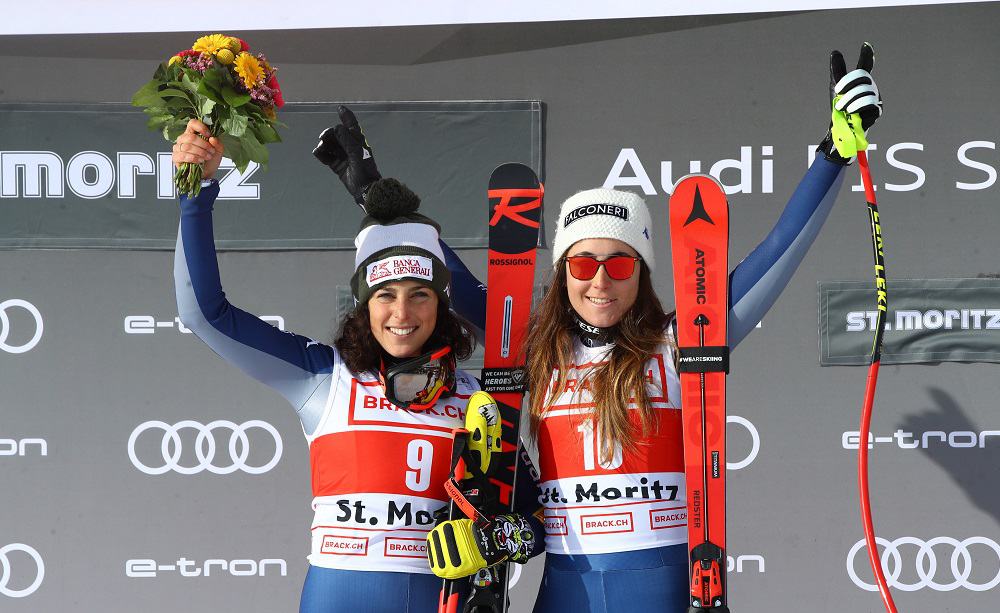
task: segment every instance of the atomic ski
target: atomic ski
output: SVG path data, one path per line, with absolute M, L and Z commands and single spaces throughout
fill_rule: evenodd
M 688 542 L 691 564 L 690 613 L 707 612 L 728 613 L 726 590 L 726 517 L 725 513 L 726 451 L 726 375 L 729 369 L 729 349 L 727 345 L 728 285 L 728 206 L 723 189 L 714 178 L 704 175 L 691 175 L 678 181 L 669 202 L 669 214 L 676 308 L 677 342 L 679 350 L 678 367 L 680 377 L 688 519 Z
M 515 479 L 520 436 L 521 408 L 525 390 L 524 359 L 521 349 L 526 336 L 534 283 L 535 261 L 544 189 L 533 170 L 523 164 L 509 163 L 496 167 L 490 178 L 488 192 L 489 247 L 488 251 L 486 336 L 482 387 L 496 402 L 502 426 L 500 454 L 491 463 L 484 488 L 473 479 L 475 494 L 483 505 L 475 509 L 466 509 L 467 505 L 458 505 L 475 521 L 477 512 L 489 518 L 513 510 L 516 483 Z M 478 572 L 472 579 L 469 596 L 462 610 L 467 613 L 506 613 L 508 604 L 508 563 Z M 454 587 L 446 580 L 439 608 L 440 613 L 452 613 L 458 610 Z M 470 489 L 464 484 L 453 483 L 452 488 Z

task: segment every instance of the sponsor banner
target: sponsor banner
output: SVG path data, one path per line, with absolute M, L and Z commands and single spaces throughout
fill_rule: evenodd
M 160 475 L 170 472 L 188 476 L 204 472 L 220 475 L 231 474 L 239 471 L 253 475 L 265 474 L 277 465 L 283 453 L 283 441 L 277 429 L 266 421 L 252 420 L 240 424 L 227 420 L 217 420 L 205 424 L 191 420 L 183 420 L 173 424 L 154 420 L 142 423 L 133 430 L 128 440 L 127 449 L 128 456 L 134 467 L 147 475 Z M 217 435 L 222 442 L 216 442 Z M 255 459 L 250 461 L 251 453 Z
M 147 335 L 154 334 L 161 329 L 174 330 L 183 334 L 189 334 L 193 332 L 183 324 L 179 316 L 167 317 L 160 319 L 152 315 L 125 315 L 123 322 L 124 333 L 131 335 Z M 285 320 L 283 316 L 277 315 L 259 315 L 258 318 L 276 327 L 285 332 Z
M 173 249 L 176 241 L 177 217 L 169 143 L 145 127 L 145 114 L 127 104 L 21 104 L 0 104 L 0 202 L 4 206 L 5 223 L 0 226 L 0 248 L 86 248 Z M 423 198 L 421 211 L 442 225 L 442 237 L 453 247 L 486 247 L 486 224 L 469 224 L 450 210 L 454 202 L 481 202 L 492 169 L 503 162 L 521 161 L 541 173 L 542 130 L 540 101 L 459 101 L 451 102 L 351 102 L 383 168 L 389 168 Z M 333 172 L 310 155 L 322 130 L 339 122 L 336 103 L 292 103 L 283 108 L 280 119 L 289 126 L 281 131 L 283 142 L 271 146 L 268 170 L 253 164 L 240 174 L 226 158 L 218 174 L 221 201 L 215 208 L 216 245 L 223 249 L 261 250 L 282 249 L 352 249 L 361 214 Z
M 446 503 L 440 500 L 418 496 L 367 492 L 363 494 L 350 494 L 314 498 L 316 514 L 312 528 L 312 550 L 310 561 L 315 565 L 332 568 L 381 570 L 388 571 L 428 573 L 425 542 L 426 536 L 436 523 L 435 513 L 446 508 Z
M 888 290 L 889 300 L 882 356 L 882 364 L 929 363 L 946 361 L 961 362 L 1000 362 L 1000 279 L 977 278 L 973 279 L 920 279 L 890 280 Z M 872 338 L 876 317 L 873 282 L 838 282 L 818 283 L 818 310 L 821 365 L 867 365 L 870 359 Z
M 903 536 L 892 540 L 876 536 L 875 540 L 881 551 L 886 580 L 890 588 L 903 592 L 926 590 L 945 592 L 960 590 L 975 592 L 984 592 L 992 590 L 1000 584 L 1000 544 L 988 537 L 972 536 L 960 540 L 950 536 L 940 536 L 929 538 Z M 879 589 L 869 577 L 866 546 L 865 540 L 861 539 L 854 544 L 847 555 L 847 574 L 856 586 L 866 591 L 874 592 Z M 860 568 L 863 574 L 857 573 Z
M 273 558 L 257 560 L 251 559 L 235 559 L 211 558 L 203 561 L 182 556 L 177 559 L 163 562 L 152 559 L 127 559 L 124 565 L 126 577 L 134 579 L 150 579 L 165 576 L 179 576 L 185 578 L 207 578 L 228 576 L 239 577 L 255 577 L 278 576 L 284 577 L 288 575 L 287 561 L 280 558 Z
M 805 142 L 790 148 L 787 143 L 762 144 L 758 142 L 716 150 L 706 158 L 685 160 L 681 158 L 662 159 L 667 153 L 655 154 L 644 148 L 642 157 L 635 146 L 623 146 L 612 160 L 608 160 L 609 170 L 602 186 L 609 189 L 637 189 L 647 196 L 671 194 L 675 186 L 685 174 L 706 173 L 718 180 L 727 195 L 740 194 L 781 194 L 795 186 L 780 182 L 781 172 L 775 173 L 775 157 L 787 157 L 790 151 L 800 149 L 805 168 L 812 164 L 816 155 L 816 146 Z M 867 150 L 870 163 L 892 171 L 874 186 L 887 192 L 915 192 L 932 186 L 968 192 L 987 190 L 995 186 L 998 176 L 993 162 L 997 145 L 996 141 L 979 138 L 949 145 L 935 142 L 897 141 L 870 142 Z M 954 156 L 959 162 L 953 173 L 928 172 L 940 155 Z M 852 192 L 863 194 L 863 187 L 859 182 L 850 187 Z
M 686 526 L 687 522 L 687 511 L 686 507 L 681 507 L 671 506 L 664 508 L 655 508 L 649 510 L 650 520 L 650 526 L 652 530 L 657 530 L 675 527 Z
M 482 374 L 482 382 L 483 390 L 492 393 L 523 393 L 526 389 L 526 374 L 524 368 L 518 367 L 512 368 L 495 368 L 483 369 Z
M 426 559 L 427 555 L 426 538 L 413 538 L 387 537 L 384 542 L 384 555 L 387 557 L 398 557 L 407 558 Z
M 557 536 L 563 536 L 568 534 L 567 521 L 566 515 L 559 513 L 547 511 L 543 513 L 544 527 L 546 534 Z
M 683 543 L 686 537 L 687 517 L 683 473 L 654 472 L 643 475 L 622 475 L 618 474 L 549 480 L 539 484 L 542 493 L 538 500 L 545 508 L 543 516 L 547 551 L 560 554 L 601 553 Z
M 596 475 L 585 477 L 553 479 L 538 484 L 542 492 L 539 501 L 549 510 L 568 508 L 616 506 L 624 503 L 647 502 L 655 503 L 666 501 L 684 503 L 683 473 L 675 472 L 655 472 L 642 475 L 616 474 Z
M 584 535 L 595 534 L 605 534 L 631 532 L 635 530 L 632 512 L 627 511 L 619 513 L 587 514 L 580 516 L 580 533 Z
M 212 29 L 224 31 L 494 23 L 614 19 L 686 15 L 772 12 L 951 3 L 958 0 L 707 0 L 695 4 L 678 0 L 635 0 L 625 3 L 609 3 L 597 0 L 581 0 L 571 3 L 551 3 L 516 0 L 500 3 L 478 0 L 470 1 L 448 0 L 429 3 L 415 3 L 402 0 L 388 0 L 371 5 L 335 5 L 317 0 L 300 0 L 295 9 L 275 19 L 273 4 L 259 0 L 244 0 L 239 11 L 231 11 L 212 16 Z M 13 4 L 5 10 L 5 18 L 0 24 L 0 34 L 32 34 L 162 32 L 189 32 L 192 24 L 175 11 L 175 5 L 164 0 L 149 0 L 141 4 L 120 0 L 103 1 L 99 10 L 72 0 L 48 0 L 43 11 L 33 4 Z

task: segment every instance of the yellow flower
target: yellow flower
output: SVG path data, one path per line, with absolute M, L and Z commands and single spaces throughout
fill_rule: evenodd
M 168 66 L 171 66 L 181 61 L 182 60 L 181 56 L 177 55 L 176 55 L 172 57 L 171 57 L 168 63 Z
M 227 48 L 219 50 L 216 56 L 217 60 L 223 65 L 227 65 L 231 64 L 234 60 L 234 53 Z
M 221 49 L 228 49 L 230 37 L 220 34 L 211 34 L 199 38 L 194 44 L 192 48 L 194 51 L 198 51 L 204 54 L 215 54 Z
M 229 37 L 228 42 L 228 48 L 234 55 L 239 53 L 243 50 L 240 41 L 235 37 Z
M 252 55 L 246 52 L 242 52 L 235 58 L 234 65 L 235 71 L 240 77 L 247 88 L 251 88 L 262 80 L 264 73 L 261 65 L 258 59 Z

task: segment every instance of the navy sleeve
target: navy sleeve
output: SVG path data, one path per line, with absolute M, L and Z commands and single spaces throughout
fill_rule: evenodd
M 730 308 L 728 326 L 728 343 L 731 348 L 739 344 L 764 316 L 784 289 L 818 234 L 832 207 L 843 179 L 843 166 L 817 156 L 791 197 L 772 231 L 730 274 Z
M 325 406 L 326 396 L 320 389 L 328 390 L 332 373 L 340 359 L 333 348 L 302 336 L 284 332 L 252 315 L 233 306 L 226 298 L 221 285 L 213 234 L 212 207 L 219 192 L 217 181 L 203 188 L 197 198 L 180 197 L 180 222 L 174 262 L 175 289 L 179 316 L 184 325 L 190 329 L 216 353 L 255 379 L 271 387 L 283 395 L 297 411 L 307 434 L 313 431 Z
M 480 341 L 485 340 L 486 304 L 486 286 L 473 275 L 453 250 L 443 241 L 439 241 L 445 257 L 445 263 L 452 275 L 451 288 L 451 299 L 453 309 L 477 328 L 477 335 Z

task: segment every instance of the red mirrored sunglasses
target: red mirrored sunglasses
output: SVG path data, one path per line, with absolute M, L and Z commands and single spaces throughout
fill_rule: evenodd
M 600 267 L 604 267 L 609 277 L 615 280 L 628 280 L 634 273 L 636 264 L 641 258 L 624 255 L 616 255 L 600 261 L 597 256 L 585 255 L 576 256 L 569 256 L 565 258 L 569 265 L 569 272 L 576 280 L 590 280 L 595 277 Z

